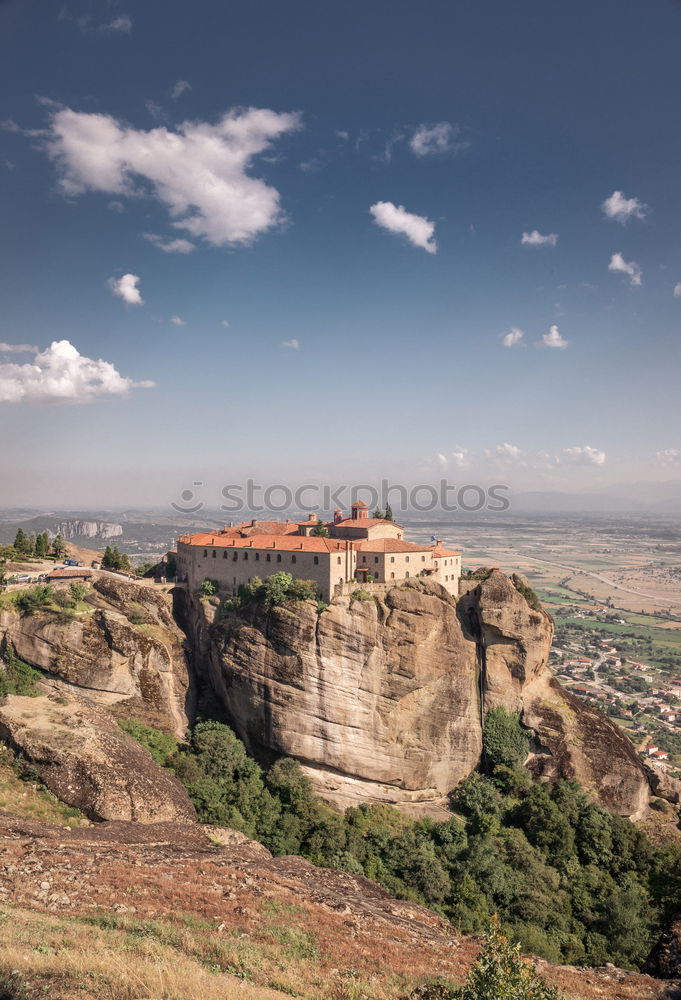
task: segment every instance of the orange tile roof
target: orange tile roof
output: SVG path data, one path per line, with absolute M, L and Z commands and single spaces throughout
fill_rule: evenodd
M 441 557 L 458 556 L 460 555 L 460 552 L 453 550 L 448 549 L 442 545 L 439 544 L 434 547 L 433 552 L 433 556 L 437 558 Z
M 47 579 L 66 579 L 80 576 L 85 577 L 90 577 L 92 574 L 92 570 L 85 567 L 70 567 L 68 568 L 54 569 L 47 575 Z
M 262 521 L 257 521 L 254 526 L 251 521 L 241 523 L 237 525 L 224 529 L 218 534 L 231 537 L 237 536 L 244 537 L 249 537 L 255 534 L 274 534 L 278 535 L 295 533 L 298 529 L 297 522 L 266 520 Z
M 399 529 L 404 530 L 403 526 L 390 521 L 388 522 L 382 518 L 370 518 L 350 518 L 337 522 L 331 522 L 331 525 L 337 527 L 352 527 L 365 528 L 371 526 L 388 523 L 393 524 Z
M 354 543 L 357 550 L 364 552 L 391 552 L 396 553 L 405 552 L 427 552 L 432 551 L 433 546 L 426 545 L 422 545 L 398 539 L 384 538 L 370 539 L 364 540 Z
M 208 533 L 198 533 L 191 536 L 184 536 L 179 542 L 193 546 L 210 548 L 267 550 L 271 551 L 336 552 L 345 551 L 349 542 L 316 536 L 302 536 L 288 534 L 276 535 L 265 533 L 251 536 L 247 538 Z

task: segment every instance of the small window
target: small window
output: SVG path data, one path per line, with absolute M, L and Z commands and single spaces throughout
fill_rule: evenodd
M 255 555 L 255 560 L 258 561 L 260 560 L 260 554 L 256 552 Z
M 338 555 L 337 562 L 339 564 L 341 564 L 342 560 L 343 559 L 339 556 Z M 342 583 L 342 580 L 341 581 Z
M 395 561 L 395 557 L 393 556 L 391 556 L 390 561 L 392 563 L 396 562 Z M 393 575 L 394 577 L 394 574 Z
M 405 562 L 408 563 L 409 563 L 410 559 L 410 557 L 408 556 L 405 557 Z
M 426 558 L 424 554 L 421 558 L 421 561 L 424 562 L 425 562 Z
M 395 573 L 393 572 L 391 572 L 390 577 L 391 579 L 395 579 Z
M 276 560 L 277 562 L 281 562 L 282 561 L 282 557 L 281 554 L 277 554 L 277 558 Z
M 363 556 L 362 558 L 362 562 L 365 563 L 366 563 L 367 559 L 366 561 L 366 556 Z
M 314 558 L 314 564 L 317 565 L 319 564 L 319 557 L 315 555 Z
M 207 556 L 207 551 L 208 550 L 204 549 L 203 556 L 205 559 Z
M 244 560 L 248 560 L 248 552 L 245 551 L 243 555 Z
M 374 557 L 374 562 L 377 564 L 379 561 L 379 557 L 377 556 Z
M 214 548 L 212 552 L 212 557 L 215 558 L 216 558 L 217 554 L 216 550 Z
M 338 578 L 338 583 L 341 584 L 343 583 L 343 578 L 341 577 Z
M 268 552 L 266 555 L 266 561 L 270 562 L 271 560 L 271 556 Z
M 291 561 L 293 562 L 291 563 L 295 563 L 297 562 L 297 558 L 296 555 L 292 555 Z
M 409 575 L 409 571 L 406 571 L 405 576 L 405 578 L 409 578 L 410 574 Z

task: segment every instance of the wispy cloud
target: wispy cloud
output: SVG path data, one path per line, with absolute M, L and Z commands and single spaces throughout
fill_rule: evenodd
M 72 198 L 91 190 L 123 197 L 136 197 L 151 192 L 169 211 L 173 226 L 216 246 L 246 244 L 283 220 L 278 190 L 248 173 L 254 156 L 267 150 L 275 139 L 300 127 L 300 115 L 253 108 L 229 111 L 215 124 L 198 121 L 184 121 L 175 132 L 163 126 L 147 131 L 128 127 L 109 115 L 82 113 L 62 107 L 51 114 L 51 127 L 46 147 L 59 172 L 61 191 Z
M 168 239 L 156 234 L 148 233 L 144 233 L 141 237 L 156 247 L 167 253 L 173 253 L 186 254 L 190 253 L 195 249 L 195 245 L 190 241 L 183 238 Z
M 557 246 L 558 234 L 554 233 L 543 235 L 536 229 L 530 232 L 523 232 L 521 239 L 521 245 L 540 247 L 548 246 L 553 247 Z
M 421 124 L 417 127 L 409 141 L 410 150 L 419 157 L 457 152 L 467 148 L 468 143 L 459 139 L 460 131 L 459 126 L 446 122 L 442 122 L 432 125 Z
M 0 402 L 15 403 L 33 401 L 64 401 L 84 403 L 106 395 L 125 395 L 132 387 L 153 387 L 153 381 L 136 382 L 129 378 L 122 376 L 110 362 L 83 357 L 68 340 L 53 341 L 49 347 L 35 355 L 31 362 L 23 364 L 9 363 L 0 363 Z
M 170 319 L 170 323 L 176 326 L 185 326 L 186 324 L 184 320 L 178 315 L 173 315 Z
M 595 465 L 599 466 L 604 464 L 606 460 L 606 452 L 588 445 L 564 448 L 562 453 L 567 461 L 579 465 Z
M 666 448 L 655 453 L 655 457 L 657 461 L 665 465 L 672 465 L 681 462 L 681 449 L 675 448 Z
M 642 282 L 642 272 L 640 266 L 634 261 L 626 262 L 621 253 L 617 252 L 612 255 L 608 267 L 611 272 L 620 272 L 626 274 L 630 279 L 631 286 L 641 286 Z
M 229 320 L 228 322 L 225 318 L 221 321 L 221 325 L 226 328 L 228 328 L 230 325 Z
M 404 235 L 412 244 L 432 254 L 437 253 L 437 243 L 434 238 L 435 224 L 427 218 L 410 213 L 401 205 L 397 206 L 391 202 L 377 202 L 369 208 L 376 224 L 394 233 Z
M 170 95 L 173 100 L 177 100 L 184 94 L 192 90 L 190 83 L 185 80 L 178 80 L 173 87 Z
M 70 13 L 67 8 L 62 7 L 58 15 L 58 21 L 70 21 L 78 26 L 83 34 L 93 33 L 108 34 L 130 34 L 134 22 L 128 14 L 122 13 L 105 22 L 97 22 L 91 15 L 75 16 Z
M 143 300 L 139 288 L 137 287 L 140 280 L 139 276 L 130 273 L 126 273 L 121 277 L 117 279 L 112 277 L 108 279 L 108 286 L 114 295 L 121 298 L 129 305 L 143 305 Z
M 673 294 L 675 298 L 681 298 L 681 282 L 680 282 L 675 285 L 673 292 Z
M 449 453 L 437 453 L 436 458 L 438 464 L 443 470 L 451 467 L 458 468 L 464 468 L 468 463 L 469 454 L 467 448 L 457 445 L 453 451 Z
M 546 347 L 557 349 L 564 349 L 568 347 L 569 341 L 561 336 L 558 326 L 554 324 L 550 328 L 549 332 L 543 335 L 540 344 Z
M 283 341 L 280 345 L 283 348 L 296 350 L 300 350 L 300 343 L 298 339 L 294 338 L 292 339 Z
M 0 354 L 5 353 L 38 353 L 38 347 L 34 345 L 22 344 L 13 344 L 5 342 L 0 342 Z
M 509 332 L 503 336 L 502 341 L 503 346 L 509 348 L 520 344 L 524 337 L 524 332 L 518 328 L 512 328 Z
M 612 220 L 617 221 L 623 224 L 634 218 L 642 220 L 646 217 L 649 208 L 637 198 L 626 198 L 621 191 L 615 190 L 613 194 L 604 200 L 601 206 L 602 210 L 606 217 Z

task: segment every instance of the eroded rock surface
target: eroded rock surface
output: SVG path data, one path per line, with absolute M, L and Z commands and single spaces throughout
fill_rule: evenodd
M 37 697 L 9 695 L 0 704 L 0 739 L 14 749 L 37 771 L 45 785 L 62 801 L 83 811 L 90 819 L 132 821 L 139 823 L 190 822 L 195 821 L 195 811 L 182 785 L 167 771 L 156 764 L 147 750 L 125 734 L 107 711 L 73 694 L 62 683 L 53 682 L 40 685 L 43 692 Z
M 215 622 L 215 609 L 193 599 L 188 614 L 199 655 L 240 736 L 255 754 L 290 755 L 301 761 L 321 794 L 342 806 L 363 801 L 387 801 L 406 809 L 433 811 L 451 789 L 479 764 L 485 711 L 497 705 L 519 712 L 538 737 L 531 765 L 540 776 L 577 778 L 607 807 L 626 815 L 639 816 L 648 799 L 646 776 L 629 742 L 606 718 L 568 695 L 552 678 L 546 665 L 553 634 L 552 618 L 535 602 L 524 580 L 491 571 L 467 583 L 457 604 L 438 583 L 412 579 L 369 601 L 338 598 L 319 616 L 312 601 L 269 609 L 255 602 L 242 612 Z
M 96 581 L 89 598 L 96 609 L 90 614 L 74 616 L 53 611 L 36 611 L 24 614 L 0 611 L 0 639 L 11 642 L 17 655 L 22 659 L 78 688 L 96 703 L 107 706 L 125 706 L 124 712 L 182 735 L 186 731 L 189 674 L 183 634 L 174 621 L 168 595 L 148 587 L 102 575 Z

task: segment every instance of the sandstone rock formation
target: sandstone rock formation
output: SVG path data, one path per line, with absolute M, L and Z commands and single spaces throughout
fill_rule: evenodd
M 538 736 L 531 764 L 539 775 L 578 778 L 607 808 L 636 817 L 644 810 L 648 794 L 646 778 L 630 744 L 606 718 L 586 707 L 562 690 L 548 672 L 547 661 L 553 633 L 552 618 L 536 603 L 522 578 L 511 580 L 498 571 L 489 571 L 465 585 L 458 604 L 435 582 L 411 579 L 370 600 L 337 599 L 319 616 L 312 601 L 267 609 L 256 603 L 214 624 L 214 609 L 194 598 L 188 613 L 198 654 L 238 733 L 256 755 L 290 755 L 300 760 L 321 794 L 341 806 L 364 801 L 388 801 L 406 809 L 431 811 L 480 761 L 485 711 L 497 704 L 518 712 Z
M 88 616 L 70 616 L 51 611 L 36 611 L 29 613 L 0 612 L 0 647 L 3 640 L 11 642 L 17 655 L 27 662 L 77 687 L 92 700 L 104 706 L 122 705 L 123 712 L 183 735 L 187 727 L 189 677 L 183 634 L 174 621 L 168 594 L 103 575 L 96 580 L 90 598 L 96 609 Z
M 57 681 L 40 685 L 44 692 L 37 697 L 9 695 L 0 704 L 0 739 L 14 749 L 37 771 L 45 785 L 62 801 L 80 809 L 91 819 L 134 821 L 138 823 L 191 822 L 195 820 L 194 809 L 182 785 L 167 771 L 156 764 L 147 750 L 123 732 L 107 711 L 72 694 L 66 686 Z

